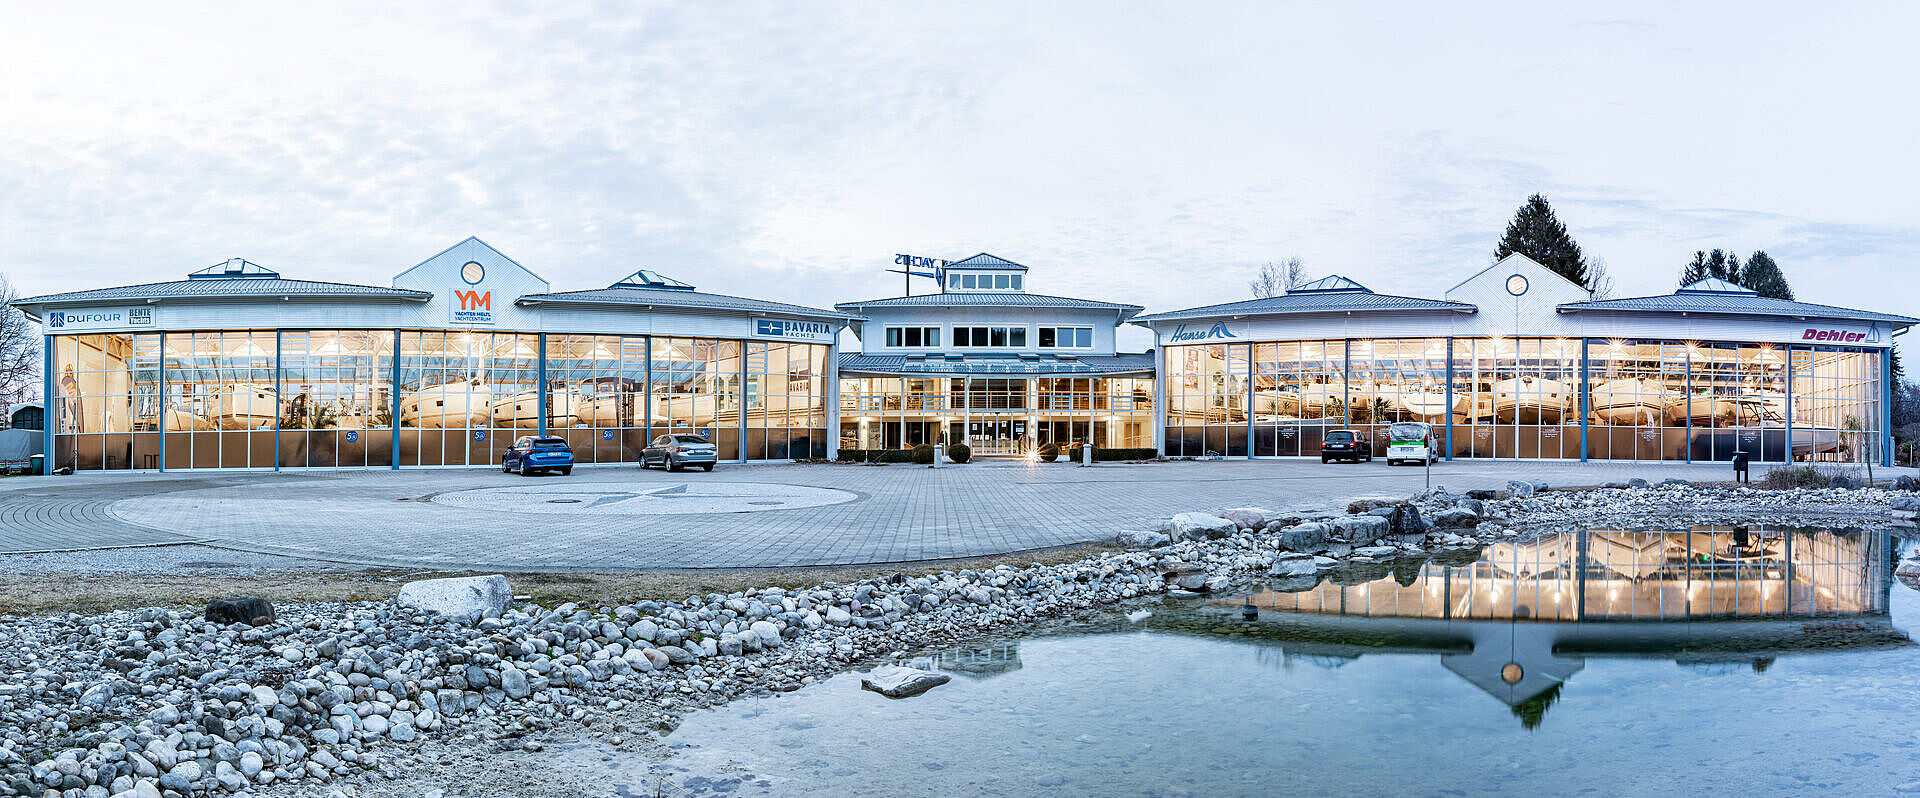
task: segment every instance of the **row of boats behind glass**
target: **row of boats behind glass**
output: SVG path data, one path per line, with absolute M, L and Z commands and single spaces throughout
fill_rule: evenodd
M 624 377 L 604 377 L 581 380 L 573 386 L 546 391 L 526 390 L 494 398 L 494 387 L 476 377 L 454 377 L 446 383 L 425 386 L 400 398 L 399 426 L 415 428 L 537 428 L 544 402 L 548 427 L 633 427 L 646 417 L 646 403 L 649 399 L 644 382 Z M 271 429 L 279 417 L 303 428 L 360 428 L 388 426 L 386 415 L 375 416 L 337 400 L 332 404 L 314 401 L 305 393 L 296 394 L 282 411 L 274 387 L 252 383 L 219 384 L 198 397 L 170 403 L 163 414 L 165 431 L 191 431 Z M 653 418 L 667 418 L 669 403 L 673 403 L 673 418 L 717 420 L 722 397 L 711 394 L 652 394 Z
M 1383 383 L 1370 389 L 1332 384 L 1262 388 L 1253 392 L 1255 422 L 1285 421 L 1338 416 L 1344 407 L 1370 411 L 1376 416 L 1396 415 L 1432 423 L 1498 421 L 1521 424 L 1555 424 L 1578 419 L 1578 393 L 1574 386 L 1550 378 L 1524 376 L 1476 385 L 1477 390 L 1448 392 L 1444 385 L 1395 386 Z M 1736 394 L 1715 393 L 1710 388 L 1670 389 L 1656 379 L 1624 378 L 1595 384 L 1587 404 L 1595 421 L 1608 424 L 1646 426 L 1690 426 L 1783 425 L 1787 409 L 1787 397 L 1782 391 L 1751 390 Z

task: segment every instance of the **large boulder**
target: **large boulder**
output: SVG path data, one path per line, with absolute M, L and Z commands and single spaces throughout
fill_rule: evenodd
M 1190 512 L 1175 515 L 1171 520 L 1170 536 L 1173 541 L 1221 539 L 1233 535 L 1238 528 L 1236 523 L 1220 516 L 1204 513 Z
M 272 604 L 265 599 L 256 597 L 213 600 L 207 605 L 204 615 L 206 621 L 220 625 L 245 624 L 261 626 L 273 623 L 276 617 Z
M 1629 479 L 1626 483 L 1626 487 L 1630 489 L 1641 489 L 1648 488 L 1652 485 L 1646 479 L 1637 477 Z
M 1347 507 L 1348 514 L 1362 514 L 1378 508 L 1389 507 L 1406 501 L 1396 497 L 1376 496 L 1374 497 L 1362 497 L 1350 501 Z
M 1533 496 L 1537 488 L 1530 482 L 1519 480 L 1511 480 L 1506 484 L 1505 491 L 1515 498 L 1524 498 Z
M 1290 551 L 1306 553 L 1317 553 L 1328 549 L 1328 539 L 1331 529 L 1328 524 L 1316 522 L 1307 522 L 1288 527 L 1279 534 L 1279 545 Z
M 1290 577 L 1311 576 L 1318 573 L 1319 568 L 1310 557 L 1296 557 L 1280 560 L 1271 567 L 1269 575 L 1276 577 Z
M 1893 496 L 1891 500 L 1891 509 L 1897 513 L 1902 512 L 1908 513 L 1907 518 L 1920 511 L 1920 496 Z
M 1141 549 L 1150 549 L 1168 545 L 1172 541 L 1167 533 L 1141 530 L 1142 531 L 1123 531 L 1117 534 L 1115 540 L 1117 544 L 1128 548 Z
M 1863 487 L 1861 482 L 1851 476 L 1844 474 L 1840 474 L 1832 477 L 1829 483 L 1828 487 L 1836 489 L 1844 489 L 1851 490 Z
M 408 608 L 457 616 L 503 612 L 513 597 L 506 576 L 496 574 L 487 576 L 446 578 L 414 581 L 403 585 L 396 600 L 399 605 Z
M 1893 480 L 1889 487 L 1894 490 L 1905 491 L 1920 491 L 1920 481 L 1909 475 L 1900 475 Z
M 1258 508 L 1233 508 L 1219 512 L 1220 517 L 1232 521 L 1239 530 L 1250 530 L 1262 528 L 1266 521 L 1266 511 Z
M 1177 563 L 1169 565 L 1163 577 L 1167 583 L 1188 591 L 1204 591 L 1207 587 L 1208 573 L 1205 567 L 1193 564 L 1183 563 Z
M 948 674 L 893 665 L 880 665 L 862 676 L 862 687 L 879 693 L 890 698 L 902 698 L 921 694 L 934 687 L 947 683 L 952 678 Z
M 1374 515 L 1387 518 L 1391 534 L 1415 534 L 1425 532 L 1430 526 L 1422 517 L 1418 509 L 1410 503 L 1404 503 L 1373 511 Z
M 1370 544 L 1389 532 L 1388 519 L 1370 515 L 1359 515 L 1336 519 L 1333 523 L 1334 532 L 1353 545 L 1358 546 Z
M 1481 517 L 1476 513 L 1464 507 L 1455 507 L 1442 510 L 1434 514 L 1432 521 L 1435 527 L 1445 529 L 1471 528 L 1478 524 Z
M 1693 483 L 1688 480 L 1677 478 L 1667 478 L 1660 481 L 1658 485 L 1662 487 L 1692 487 Z

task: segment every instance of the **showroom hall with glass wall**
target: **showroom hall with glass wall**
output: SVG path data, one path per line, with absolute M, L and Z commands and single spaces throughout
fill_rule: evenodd
M 1391 423 L 1427 422 L 1447 457 L 1584 460 L 1725 461 L 1742 452 L 1759 462 L 1887 462 L 1891 455 L 1888 346 L 1917 321 L 1904 316 L 1759 297 L 1751 291 L 1713 279 L 1665 295 L 1600 300 L 1520 255 L 1484 269 L 1436 299 L 1375 293 L 1354 281 L 1332 276 L 1280 296 L 1135 317 L 1157 334 L 1162 413 L 1156 418 L 1166 456 L 1314 457 L 1328 429 L 1358 429 L 1383 457 Z
M 716 444 L 724 461 L 784 460 L 827 457 L 833 341 L 851 317 L 839 312 L 701 292 L 652 271 L 640 270 L 603 289 L 551 293 L 546 281 L 474 238 L 397 275 L 390 287 L 286 279 L 271 270 L 237 259 L 196 271 L 184 280 L 35 297 L 16 301 L 46 332 L 49 467 L 94 470 L 256 469 L 497 465 L 501 451 L 522 435 L 548 434 L 568 439 L 579 463 L 634 463 L 649 440 L 668 433 L 701 435 Z

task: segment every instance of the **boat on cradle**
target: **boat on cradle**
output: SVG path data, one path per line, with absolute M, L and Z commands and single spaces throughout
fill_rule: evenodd
M 213 425 L 226 430 L 247 430 L 273 427 L 278 411 L 276 394 L 273 387 L 249 383 L 234 383 L 216 386 L 209 395 L 208 399 Z
M 1528 375 L 1496 382 L 1494 386 L 1494 413 L 1499 420 L 1519 424 L 1558 424 L 1564 416 L 1572 398 L 1567 386 L 1556 380 Z
M 1667 395 L 1664 386 L 1657 381 L 1640 378 L 1623 378 L 1602 382 L 1594 387 L 1589 401 L 1593 418 L 1602 422 L 1615 425 L 1658 426 L 1666 417 Z
M 486 428 L 491 420 L 491 388 L 478 378 L 456 378 L 456 381 L 423 387 L 402 399 L 400 405 L 400 426 L 405 427 L 432 428 Z

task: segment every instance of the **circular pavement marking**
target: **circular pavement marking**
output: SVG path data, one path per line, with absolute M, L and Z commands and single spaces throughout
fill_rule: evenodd
M 816 507 L 843 503 L 859 498 L 856 493 L 836 489 L 773 483 L 739 483 L 702 481 L 667 485 L 634 485 L 618 483 L 546 483 L 445 492 L 431 496 L 431 502 L 455 507 L 485 511 L 575 515 L 663 515 L 741 513 Z

